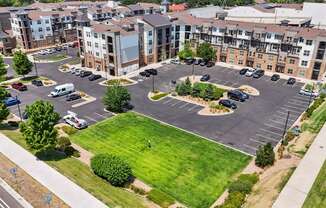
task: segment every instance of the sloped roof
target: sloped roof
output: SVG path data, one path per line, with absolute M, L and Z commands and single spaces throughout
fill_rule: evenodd
M 168 17 L 166 16 L 165 16 L 158 14 L 148 14 L 150 15 L 146 15 L 143 17 L 143 21 L 144 21 L 151 25 L 152 26 L 156 27 L 161 26 L 167 25 L 171 24 L 171 23 Z

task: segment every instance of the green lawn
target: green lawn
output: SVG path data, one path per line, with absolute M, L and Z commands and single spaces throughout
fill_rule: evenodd
M 104 180 L 93 174 L 89 167 L 84 164 L 76 159 L 72 158 L 63 158 L 55 154 L 49 154 L 46 159 L 48 164 L 57 170 L 61 173 L 65 175 L 70 179 L 93 195 L 97 198 L 105 203 L 111 207 L 122 207 L 127 208 L 134 207 L 145 208 L 146 206 L 141 198 L 136 195 L 125 190 L 121 188 L 116 188 L 112 186 Z M 1 130 L 1 132 L 26 149 L 29 150 L 20 132 L 16 131 L 8 130 Z
M 134 175 L 154 187 L 168 194 L 177 200 L 191 207 L 198 207 L 202 208 L 210 206 L 224 190 L 231 179 L 247 165 L 251 158 L 241 153 L 177 129 L 160 123 L 151 119 L 132 113 L 125 113 L 99 123 L 79 132 L 71 137 L 72 141 L 79 144 L 86 149 L 94 153 L 110 153 L 119 155 L 127 160 L 132 167 Z
M 326 163 L 325 161 L 319 173 L 317 178 L 314 183 L 304 203 L 303 208 L 325 208 L 326 206 Z
M 302 124 L 302 129 L 303 131 L 307 130 L 313 133 L 318 133 L 326 121 L 326 102 L 325 102 L 320 106 L 313 112 L 311 117 L 310 117 L 308 121 L 305 121 L 303 125 Z

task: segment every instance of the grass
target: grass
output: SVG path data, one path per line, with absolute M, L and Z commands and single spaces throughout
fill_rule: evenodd
M 37 60 L 41 60 L 54 61 L 59 61 L 64 59 L 68 57 L 67 56 L 66 54 L 55 54 L 53 55 L 40 56 L 35 59 Z
M 304 203 L 303 208 L 322 208 L 326 207 L 326 162 L 324 162 L 324 163 L 307 197 Z
M 292 175 L 296 168 L 297 167 L 293 167 L 291 168 L 290 168 L 286 174 L 282 179 L 280 182 L 277 187 L 279 193 L 280 192 L 281 192 L 284 187 Z
M 112 186 L 104 180 L 93 174 L 89 167 L 78 160 L 74 158 L 65 158 L 56 154 L 49 154 L 44 160 L 51 166 L 90 193 L 97 198 L 102 201 L 106 204 L 111 207 L 139 207 L 141 208 L 146 207 L 143 200 L 138 196 L 123 189 L 114 187 Z M 27 146 L 24 139 L 19 131 L 7 130 L 1 130 L 1 132 L 5 134 L 15 142 L 27 150 L 31 151 Z
M 175 202 L 173 198 L 170 196 L 156 189 L 152 189 L 149 193 L 147 197 L 152 201 L 164 208 L 167 208 Z
M 66 64 L 74 65 L 79 64 L 81 63 L 81 59 L 78 57 L 76 57 L 72 59 Z
M 170 126 L 164 125 L 158 122 L 143 116 L 133 113 L 124 113 L 99 123 L 79 132 L 71 137 L 72 141 L 95 154 L 102 153 L 109 153 L 118 155 L 127 160 L 132 167 L 134 175 L 153 187 L 173 197 L 177 200 L 191 207 L 209 207 L 223 192 L 233 177 L 247 165 L 251 157 L 236 151 L 175 128 Z
M 123 84 L 121 85 L 132 84 L 132 82 L 126 79 L 113 79 L 106 81 L 106 83 L 104 84 L 108 85 Z
M 170 93 L 166 93 L 160 92 L 162 93 L 158 93 L 152 96 L 151 99 L 156 100 L 158 100 L 168 95 Z
M 305 121 L 302 126 L 302 130 L 305 131 L 309 131 L 313 133 L 318 133 L 326 121 L 326 102 L 325 102 L 315 110 L 312 114 L 308 121 Z

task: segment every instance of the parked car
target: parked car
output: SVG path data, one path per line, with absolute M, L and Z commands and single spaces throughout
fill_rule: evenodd
M 200 64 L 200 66 L 204 66 L 207 65 L 208 61 L 206 60 L 202 60 Z
M 7 107 L 19 104 L 21 103 L 20 100 L 14 97 L 10 97 L 6 98 L 4 102 Z
M 28 118 L 28 114 L 25 110 L 22 115 L 23 120 L 27 120 Z
M 26 91 L 27 90 L 27 86 L 20 82 L 18 82 L 11 84 L 11 86 L 12 88 L 17 90 L 20 91 Z
M 93 74 L 88 78 L 90 82 L 91 81 L 94 81 L 101 78 L 102 76 L 97 74 Z
M 195 65 L 199 65 L 202 61 L 202 59 L 195 59 L 193 63 Z
M 65 116 L 63 118 L 64 121 L 71 126 L 77 129 L 80 129 L 87 128 L 88 124 L 86 120 L 78 118 L 76 113 L 69 111 L 67 112 L 69 113 Z
M 276 81 L 280 79 L 280 75 L 278 74 L 273 74 L 271 77 L 271 81 Z
M 215 66 L 215 63 L 213 61 L 209 61 L 206 66 L 207 67 L 209 68 Z
M 193 58 L 186 58 L 185 61 L 186 64 L 189 65 L 193 64 L 194 60 Z
M 249 99 L 249 94 L 245 92 L 241 89 L 236 89 L 233 91 L 239 91 L 245 99 Z
M 294 78 L 290 78 L 287 80 L 287 84 L 290 85 L 294 85 L 296 81 L 296 79 Z
M 60 51 L 62 51 L 62 47 L 56 47 L 55 50 L 59 52 Z
M 263 76 L 264 74 L 264 70 L 258 69 L 260 70 L 256 70 L 253 74 L 253 78 L 256 78 L 257 79 Z
M 147 72 L 151 75 L 157 75 L 157 70 L 152 68 L 150 69 L 146 69 L 145 72 Z
M 302 88 L 299 92 L 300 95 L 310 96 L 314 97 L 318 97 L 319 96 L 319 92 L 314 91 Z
M 145 77 L 150 77 L 151 74 L 149 72 L 145 71 L 141 72 L 140 71 L 139 75 Z
M 80 77 L 83 77 L 81 78 L 86 77 L 92 75 L 92 72 L 88 71 L 83 71 L 80 73 Z
M 240 75 L 245 75 L 248 70 L 248 68 L 242 68 L 239 72 Z
M 31 83 L 36 86 L 43 86 L 43 82 L 40 80 L 35 80 L 37 79 L 33 80 L 32 81 Z
M 37 53 L 40 55 L 47 55 L 48 53 L 48 52 L 44 50 L 41 50 Z
M 76 69 L 74 74 L 77 76 L 81 76 L 79 75 L 85 70 L 77 69 Z
M 172 64 L 181 64 L 181 62 L 177 59 L 171 59 L 170 62 Z
M 248 68 L 248 69 L 245 74 L 245 76 L 249 77 L 253 76 L 253 75 L 256 70 L 252 68 Z
M 210 75 L 208 74 L 203 75 L 200 79 L 200 81 L 208 81 L 210 79 Z
M 245 93 L 244 95 L 241 91 L 235 90 L 231 90 L 233 91 L 229 91 L 227 94 L 228 98 L 238 101 L 243 102 L 246 100 Z
M 221 99 L 219 102 L 219 104 L 232 109 L 236 109 L 237 107 L 237 106 L 233 101 L 226 99 Z
M 72 93 L 74 94 L 70 94 L 66 96 L 66 101 L 73 101 L 81 98 L 81 95 L 77 93 Z
M 75 91 L 74 84 L 72 83 L 68 83 L 60 85 L 59 85 L 55 87 L 53 91 L 49 94 L 49 97 L 56 97 L 66 95 L 71 93 Z
M 70 73 L 73 74 L 76 72 L 77 68 L 73 67 L 70 69 Z

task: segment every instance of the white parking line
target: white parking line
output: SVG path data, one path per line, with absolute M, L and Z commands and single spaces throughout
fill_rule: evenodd
M 189 104 L 191 103 L 186 102 L 186 103 L 178 107 L 182 109 L 183 108 Z
M 250 138 L 249 140 L 254 142 L 257 143 L 264 145 L 267 143 L 254 139 Z
M 281 85 L 283 86 L 287 86 L 287 81 L 285 79 L 285 82 Z
M 293 99 L 289 99 L 289 103 L 290 101 L 296 103 L 300 103 L 304 105 L 307 105 L 308 103 L 308 101 L 305 101 Z
M 285 121 L 281 122 L 282 121 L 270 120 L 272 122 L 279 124 L 285 125 Z
M 264 125 L 269 127 L 281 130 L 283 130 L 283 128 L 271 125 L 267 123 L 264 123 Z
M 298 114 L 300 115 L 302 112 L 303 111 L 298 111 L 290 109 L 283 107 L 281 107 L 283 110 L 288 111 L 291 113 Z
M 235 87 L 238 86 L 238 83 L 233 83 L 231 86 L 231 87 Z
M 251 145 L 244 144 L 242 145 L 248 148 L 253 149 L 255 152 L 258 148 L 250 146 Z
M 92 121 L 96 122 L 98 121 L 88 116 L 83 116 L 86 118 Z
M 294 98 L 298 100 L 309 102 L 309 98 L 298 95 L 291 97 Z
M 192 107 L 187 110 L 190 111 L 191 111 L 197 107 L 197 105 L 193 105 Z
M 303 111 L 305 108 L 295 106 L 289 105 L 284 105 L 284 107 L 296 109 L 300 109 L 298 110 Z
M 256 134 L 256 136 L 261 137 L 263 138 L 271 141 L 278 142 L 278 140 L 273 138 L 268 137 L 262 134 Z
M 298 103 L 292 102 L 289 101 L 288 104 L 289 104 L 302 107 L 306 108 L 307 106 L 307 104 Z
M 267 132 L 265 133 L 269 133 L 279 136 L 283 136 L 281 135 L 283 134 L 272 131 L 268 130 L 269 129 L 260 128 L 260 130 Z M 257 135 L 257 134 L 256 133 L 256 135 Z
M 180 100 L 176 102 L 170 105 L 170 106 L 174 106 L 178 104 L 178 103 L 185 102 Z
M 275 114 L 273 116 L 278 118 L 279 119 L 286 120 L 286 116 L 283 116 Z M 289 118 L 288 120 L 293 121 L 297 120 L 295 119 L 293 119 Z M 286 114 L 285 113 L 285 115 L 286 115 Z
M 163 102 L 163 104 L 167 104 L 172 101 L 175 100 L 171 98 Z
M 93 114 L 95 114 L 103 118 L 107 118 L 107 117 L 103 115 L 96 112 Z

